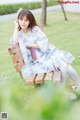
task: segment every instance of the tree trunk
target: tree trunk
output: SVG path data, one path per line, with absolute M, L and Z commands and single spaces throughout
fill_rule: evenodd
M 61 3 L 61 7 L 64 15 L 65 20 L 67 21 L 67 17 L 63 6 Z
M 65 20 L 67 21 L 67 18 L 66 13 L 64 9 L 63 2 L 63 0 L 60 0 L 58 1 L 61 6 L 62 11 L 64 15 Z M 61 3 L 60 4 L 60 2 L 61 2 Z
M 41 25 L 44 26 L 46 25 L 46 12 L 47 4 L 47 0 L 42 0 L 42 6 L 41 19 Z

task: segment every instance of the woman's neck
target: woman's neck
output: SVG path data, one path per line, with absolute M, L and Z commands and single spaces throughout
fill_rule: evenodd
M 22 30 L 26 35 L 28 33 L 28 29 L 22 29 Z

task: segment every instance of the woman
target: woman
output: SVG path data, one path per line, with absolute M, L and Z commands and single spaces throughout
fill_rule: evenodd
M 25 62 L 25 66 L 22 69 L 23 76 L 26 78 L 29 74 L 33 73 L 39 73 L 48 72 L 54 70 L 54 71 L 60 69 L 62 73 L 61 78 L 62 83 L 65 84 L 66 79 L 67 75 L 68 74 L 74 82 L 75 81 L 79 86 L 80 84 L 80 80 L 77 73 L 76 72 L 71 65 L 70 65 L 75 58 L 74 57 L 72 54 L 58 49 L 54 46 L 48 43 L 48 39 L 47 37 L 41 29 L 37 24 L 35 19 L 32 13 L 28 10 L 26 10 L 24 9 L 19 12 L 17 19 L 15 22 L 15 27 L 14 31 L 13 36 L 10 41 L 11 45 L 13 45 L 19 42 L 23 58 Z M 34 59 L 32 58 L 31 53 L 31 48 L 34 48 L 36 53 L 36 58 Z

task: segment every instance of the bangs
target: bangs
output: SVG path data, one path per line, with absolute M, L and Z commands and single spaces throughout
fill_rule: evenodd
M 23 19 L 25 16 L 27 20 L 27 18 L 26 13 L 20 13 L 18 17 L 18 19 Z

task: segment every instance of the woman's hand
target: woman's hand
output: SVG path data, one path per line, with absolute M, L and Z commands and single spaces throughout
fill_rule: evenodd
M 27 42 L 26 45 L 27 47 L 31 47 L 32 44 L 29 42 Z
M 39 48 L 40 48 L 38 44 L 34 43 L 27 42 L 26 45 L 28 47 Z

